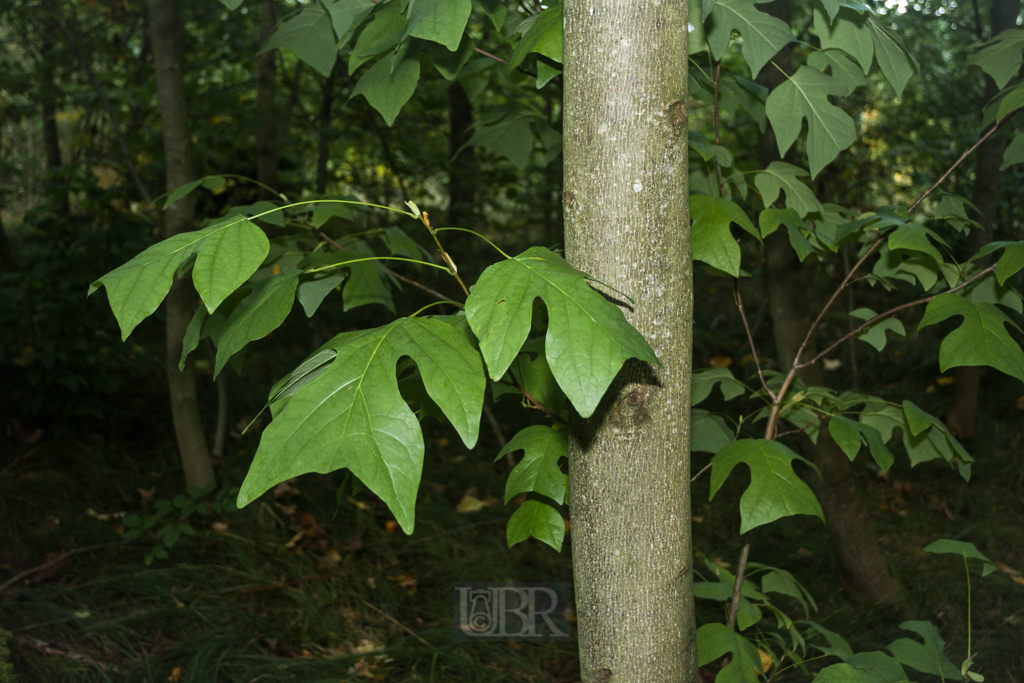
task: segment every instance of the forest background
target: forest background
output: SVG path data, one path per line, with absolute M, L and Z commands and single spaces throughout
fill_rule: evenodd
M 0 295 L 3 443 L 0 562 L 6 574 L 0 619 L 16 670 L 29 680 L 215 680 L 363 678 L 386 680 L 576 680 L 580 675 L 572 644 L 454 646 L 450 641 L 450 584 L 457 580 L 570 580 L 571 531 L 561 556 L 534 541 L 505 548 L 509 510 L 500 504 L 510 463 L 493 457 L 538 411 L 514 417 L 508 396 L 487 411 L 480 445 L 467 453 L 454 431 L 427 420 L 427 453 L 417 532 L 405 539 L 385 504 L 337 476 L 309 476 L 277 486 L 265 502 L 236 513 L 229 500 L 245 475 L 267 419 L 257 417 L 268 388 L 335 333 L 382 322 L 387 308 L 406 316 L 452 288 L 452 281 L 397 267 L 392 275 L 403 288 L 348 311 L 328 297 L 316 317 L 295 316 L 248 352 L 241 376 L 230 370 L 213 378 L 216 359 L 205 341 L 196 352 L 200 438 L 207 440 L 221 493 L 186 489 L 167 398 L 163 317 L 159 312 L 122 343 L 103 296 L 82 299 L 90 284 L 156 241 L 168 172 L 149 34 L 150 13 L 140 3 L 8 3 L 0 12 L 4 67 L 0 107 Z M 535 55 L 520 69 L 505 68 L 523 37 L 513 20 L 499 31 L 483 11 L 468 26 L 476 50 L 453 83 L 439 70 L 421 69 L 414 97 L 388 122 L 354 90 L 359 79 L 340 64 L 319 69 L 286 50 L 257 51 L 295 6 L 267 1 L 230 11 L 218 3 L 181 3 L 185 48 L 184 83 L 196 176 L 212 177 L 195 195 L 197 219 L 216 219 L 229 207 L 255 214 L 280 192 L 294 198 L 333 196 L 398 207 L 411 198 L 440 223 L 478 230 L 507 252 L 562 243 L 561 79 L 558 67 Z M 920 550 L 939 537 L 973 541 L 1001 571 L 972 585 L 971 626 L 978 659 L 991 680 L 1019 680 L 1024 670 L 1021 610 L 1023 512 L 1019 382 L 1000 373 L 937 372 L 940 339 L 908 313 L 905 337 L 891 336 L 883 355 L 864 342 L 845 344 L 827 359 L 822 384 L 915 403 L 945 421 L 976 457 L 969 484 L 939 461 L 911 467 L 903 456 L 885 473 L 872 462 L 855 461 L 848 476 L 871 521 L 871 544 L 885 575 L 860 586 L 817 519 L 796 516 L 751 534 L 757 560 L 790 571 L 819 603 L 812 618 L 863 651 L 880 648 L 902 634 L 896 624 L 906 618 L 934 621 L 951 652 L 968 649 L 967 584 L 961 566 Z M 844 104 L 858 124 L 858 140 L 810 183 L 817 197 L 856 209 L 910 203 L 979 139 L 982 107 L 995 95 L 978 68 L 965 67 L 973 43 L 996 32 L 997 7 L 947 2 L 873 6 L 918 58 L 917 73 L 897 99 L 879 69 Z M 812 258 L 793 270 L 796 280 L 771 279 L 771 248 L 744 242 L 744 293 L 752 334 L 763 357 L 779 357 L 786 284 L 791 311 L 828 295 L 850 267 L 850 252 L 838 264 Z M 717 272 L 695 270 L 694 368 L 727 369 L 744 382 L 757 374 L 730 283 Z M 997 239 L 1020 239 L 1019 171 L 998 161 L 970 159 L 950 173 L 942 190 L 971 198 Z M 707 565 L 734 570 L 742 545 L 735 505 L 709 504 L 707 476 L 694 484 L 694 545 Z M 398 227 L 422 247 L 429 237 L 415 221 L 396 222 L 374 212 L 340 210 L 311 217 L 314 228 L 337 237 L 359 230 Z M 458 235 L 445 243 L 469 282 L 485 267 L 486 244 Z M 844 294 L 843 309 L 825 321 L 835 331 L 852 329 L 847 313 L 879 300 L 866 281 Z M 716 137 L 708 102 L 690 101 L 695 156 L 707 162 L 699 143 Z M 736 157 L 763 158 L 755 126 L 728 130 Z M 814 19 L 806 7 L 773 4 L 802 38 Z M 809 670 L 763 665 L 775 680 L 803 680 L 826 662 L 811 662 Z M 950 250 L 965 257 L 978 249 L 970 236 L 954 234 Z M 698 622 L 721 620 L 720 604 L 698 601 Z M 133 517 L 158 531 L 125 543 Z M 744 484 L 730 481 L 715 500 L 738 501 Z M 270 234 L 284 224 L 269 216 L 262 224 Z M 694 458 L 694 474 L 708 462 L 703 452 Z M 973 405 L 970 387 L 984 386 Z M 702 669 L 710 678 L 723 662 Z

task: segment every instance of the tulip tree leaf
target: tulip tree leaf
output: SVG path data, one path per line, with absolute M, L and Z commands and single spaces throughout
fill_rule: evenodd
M 932 623 L 924 621 L 907 621 L 900 624 L 900 628 L 914 632 L 923 637 L 924 644 L 908 638 L 897 639 L 887 646 L 897 660 L 901 663 L 923 673 L 942 677 L 948 680 L 957 680 L 961 678 L 960 670 L 951 663 L 943 652 L 945 643 Z
M 338 353 L 328 368 L 294 394 L 265 431 L 253 463 L 237 498 L 241 508 L 278 483 L 307 472 L 325 473 L 346 467 L 388 505 L 400 525 L 408 533 L 413 532 L 415 501 L 422 471 L 424 444 L 418 420 L 399 392 L 396 368 L 399 359 L 407 355 L 416 363 L 427 391 L 455 427 L 467 447 L 473 447 L 477 439 L 485 385 L 482 363 L 461 316 L 404 318 L 372 330 L 343 333 L 326 344 L 323 350 L 332 349 Z
M 498 460 L 506 454 L 520 450 L 524 451 L 524 456 L 509 475 L 506 486 L 504 500 L 506 504 L 520 493 L 536 492 L 554 500 L 561 504 L 564 500 L 567 484 L 567 478 L 558 465 L 560 459 L 566 457 L 568 442 L 566 432 L 553 429 L 548 426 L 538 425 L 525 428 L 517 433 L 501 450 L 494 460 Z
M 252 292 L 236 306 L 219 338 L 214 373 L 215 378 L 231 357 L 249 342 L 262 338 L 281 325 L 291 311 L 301 270 L 285 268 L 276 275 L 251 284 Z
M 761 194 L 765 207 L 771 207 L 779 198 L 780 192 L 785 191 L 786 207 L 796 210 L 801 217 L 805 217 L 809 213 L 814 212 L 821 213 L 824 209 L 811 190 L 800 178 L 809 175 L 806 170 L 782 161 L 773 161 L 765 170 L 758 173 L 755 177 L 755 185 Z
M 286 48 L 325 77 L 329 76 L 337 60 L 337 43 L 332 27 L 331 17 L 321 3 L 313 3 L 304 7 L 298 14 L 284 22 L 271 36 L 260 50 L 260 53 L 279 48 Z
M 705 24 L 706 39 L 715 59 L 721 58 L 730 41 L 732 31 L 737 31 L 743 36 L 742 53 L 755 78 L 767 62 L 780 50 L 794 40 L 790 27 L 779 19 L 757 9 L 755 0 L 717 0 Z
M 725 400 L 731 400 L 745 393 L 747 389 L 745 385 L 734 378 L 730 370 L 726 368 L 706 368 L 693 372 L 691 386 L 691 405 L 698 405 L 710 395 L 715 385 L 719 386 Z
M 856 141 L 856 131 L 853 120 L 846 112 L 829 101 L 828 96 L 844 97 L 850 93 L 849 87 L 841 80 L 829 76 L 809 66 L 802 66 L 798 71 L 770 93 L 766 102 L 766 113 L 776 133 L 780 155 L 785 155 L 800 134 L 804 117 L 808 123 L 807 150 L 812 177 Z
M 834 664 L 823 669 L 815 679 L 816 683 L 911 683 L 900 663 L 895 658 L 878 651 L 858 653 L 847 658 L 845 662 Z
M 898 33 L 882 23 L 875 17 L 869 17 L 867 24 L 871 32 L 872 41 L 874 45 L 875 57 L 885 77 L 895 90 L 897 97 L 900 97 L 907 82 L 917 69 L 917 62 L 909 52 Z
M 449 51 L 454 52 L 459 48 L 472 8 L 471 0 L 417 0 L 410 4 L 409 11 L 407 35 L 441 44 L 447 47 Z
M 362 94 L 372 107 L 380 113 L 390 128 L 403 106 L 408 102 L 414 92 L 419 79 L 420 71 L 419 49 L 410 45 L 417 41 L 405 41 L 393 56 L 384 56 L 364 73 L 353 89 L 350 98 Z
M 977 65 L 994 80 L 1000 89 L 1004 88 L 1011 78 L 1017 74 L 1024 59 L 1022 52 L 1024 48 L 1024 29 L 1016 28 L 1003 31 L 987 42 L 974 44 L 978 49 L 964 64 L 969 65 Z
M 966 558 L 980 560 L 982 563 L 982 577 L 987 576 L 996 570 L 996 565 L 976 548 L 972 543 L 950 539 L 940 539 L 923 548 L 924 552 L 940 554 L 946 553 L 960 555 Z
M 607 388 L 626 360 L 634 358 L 658 365 L 655 354 L 642 335 L 627 322 L 621 310 L 590 286 L 586 275 L 572 267 L 560 256 L 543 247 L 533 247 L 518 256 L 495 264 L 485 270 L 466 301 L 466 316 L 479 341 L 479 346 L 491 378 L 497 380 L 503 376 L 522 347 L 530 330 L 534 301 L 540 297 L 546 306 L 549 318 L 545 344 L 545 353 L 552 375 L 583 418 L 592 415 Z M 585 345 L 575 341 L 585 339 Z
M 740 500 L 741 533 L 784 517 L 797 514 L 815 515 L 823 520 L 823 513 L 819 503 L 806 483 L 798 477 L 792 467 L 792 461 L 796 459 L 809 464 L 806 460 L 779 442 L 765 439 L 742 439 L 731 443 L 713 457 L 710 487 L 710 495 L 712 499 L 737 464 L 745 463 L 749 466 L 751 483 Z
M 722 416 L 713 414 L 703 409 L 691 409 L 691 426 L 690 449 L 695 452 L 703 452 L 716 453 L 732 442 L 735 435 L 733 430 Z
M 509 60 L 508 67 L 510 71 L 518 67 L 529 53 L 534 52 L 541 54 L 561 65 L 563 57 L 563 8 L 561 4 L 557 4 L 542 10 L 530 27 L 516 45 Z
M 869 425 L 857 422 L 841 415 L 833 415 L 828 422 L 829 434 L 852 462 L 860 450 L 862 443 L 867 445 L 873 458 L 883 472 L 887 472 L 895 460 L 894 456 L 884 443 L 878 430 Z
M 101 286 L 106 288 L 109 301 L 125 340 L 141 321 L 153 313 L 169 292 L 176 270 L 190 256 L 197 254 L 192 279 L 209 312 L 213 312 L 223 300 L 246 281 L 262 263 L 269 250 L 269 243 L 263 231 L 249 220 L 234 218 L 198 231 L 179 234 L 153 245 L 126 263 L 98 279 L 89 288 L 90 295 Z
M 761 662 L 757 647 L 745 637 L 724 624 L 712 622 L 701 626 L 696 633 L 696 640 L 698 660 L 698 666 L 704 666 L 729 653 L 733 654 L 730 661 L 717 675 L 724 680 L 733 683 L 759 683 L 758 672 Z
M 952 367 L 982 365 L 989 366 L 1024 381 L 1024 352 L 1004 327 L 1008 325 L 1021 329 L 994 305 L 982 302 L 971 302 L 955 294 L 945 293 L 929 302 L 918 328 L 941 322 L 952 316 L 963 316 L 963 324 L 947 336 L 940 346 L 939 359 L 941 373 Z
M 508 523 L 507 530 L 507 543 L 509 547 L 527 539 L 531 536 L 545 543 L 560 553 L 565 533 L 565 521 L 557 510 L 550 505 L 536 500 L 526 500 L 513 514 Z
M 813 9 L 813 22 L 823 50 L 839 49 L 854 57 L 860 65 L 864 74 L 869 73 L 874 57 L 874 44 L 867 23 L 869 17 L 849 8 L 841 7 L 836 18 L 831 20 L 819 7 Z
M 340 41 L 345 42 L 352 33 L 372 11 L 376 4 L 371 0 L 326 0 L 325 5 L 331 19 L 335 33 Z
M 878 351 L 882 351 L 887 343 L 886 333 L 890 331 L 900 336 L 905 336 L 905 329 L 901 321 L 894 317 L 890 317 L 879 321 L 871 326 L 866 330 L 857 335 L 857 339 L 868 343 Z M 871 320 L 876 314 L 872 309 L 866 308 L 859 308 L 850 312 L 850 316 L 863 320 Z
M 739 245 L 731 233 L 729 226 L 733 222 L 760 240 L 760 235 L 750 220 L 738 205 L 728 200 L 706 195 L 695 195 L 690 198 L 691 216 L 693 220 L 691 235 L 693 258 L 704 262 L 735 277 L 739 276 L 741 255 Z

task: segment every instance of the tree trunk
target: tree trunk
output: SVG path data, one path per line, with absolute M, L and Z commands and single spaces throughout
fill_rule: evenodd
M 972 229 L 968 237 L 968 251 L 971 256 L 991 240 L 998 212 L 998 198 L 1001 181 L 1000 168 L 1007 143 L 1005 135 L 1000 131 L 993 135 L 980 145 L 976 153 L 976 168 L 973 201 L 981 214 L 977 218 L 980 225 Z M 960 439 L 971 438 L 974 434 L 980 386 L 981 368 L 976 366 L 962 366 L 954 369 L 953 400 L 951 409 L 947 417 L 947 424 L 951 432 Z M 1020 0 L 993 0 L 991 11 L 992 37 L 1015 26 L 1020 9 Z M 984 101 L 989 102 L 998 94 L 999 89 L 991 77 L 986 74 Z M 986 267 L 990 259 L 986 257 L 975 262 L 980 269 Z
M 59 93 L 55 78 L 56 58 L 54 51 L 53 36 L 57 28 L 51 21 L 43 34 L 41 51 L 42 65 L 41 74 L 43 81 L 41 90 L 42 100 L 43 136 L 46 158 L 46 185 L 56 213 L 61 216 L 67 216 L 70 212 L 68 192 L 66 181 L 61 177 L 62 161 L 59 133 L 56 117 L 57 111 L 57 100 Z
M 264 123 L 257 135 L 257 178 L 265 187 L 260 187 L 260 199 L 276 198 L 275 192 L 279 190 L 278 183 L 277 119 L 275 103 L 276 77 L 276 49 L 257 55 L 257 114 Z M 276 18 L 273 0 L 263 0 L 261 14 L 261 46 L 268 41 L 275 28 Z
M 474 168 L 472 148 L 468 148 L 456 157 L 455 154 L 469 138 L 469 129 L 473 122 L 473 110 L 467 94 L 462 86 L 456 81 L 448 87 L 449 115 L 449 147 L 450 151 L 449 174 L 449 196 L 448 225 L 462 228 L 473 229 L 472 217 L 475 203 L 474 183 L 473 176 Z M 467 233 L 449 233 L 448 239 L 454 244 L 466 240 L 456 237 Z
M 860 497 L 848 458 L 823 428 L 817 446 L 807 438 L 798 444 L 803 454 L 819 468 L 822 477 L 810 476 L 809 482 L 823 508 L 830 543 L 844 589 L 850 597 L 871 602 L 891 600 L 899 594 L 899 586 L 890 574 L 870 527 L 870 519 Z M 797 351 L 810 325 L 806 276 L 784 232 L 779 231 L 765 240 L 765 249 L 771 317 L 780 369 L 785 373 L 792 365 Z M 757 143 L 760 160 L 763 167 L 780 158 L 774 131 L 769 124 Z M 764 11 L 791 24 L 791 0 L 777 0 L 759 7 Z M 758 82 L 772 90 L 787 78 L 779 69 L 770 65 L 758 75 Z M 797 374 L 807 385 L 822 385 L 823 381 L 820 367 L 814 365 Z M 772 61 L 788 71 L 791 60 L 791 46 L 782 50 Z M 814 355 L 812 343 L 805 353 L 807 358 Z
M 318 144 L 317 179 L 317 192 L 321 195 L 325 194 L 327 182 L 327 165 L 329 154 L 331 116 L 333 101 L 333 94 L 337 65 L 325 80 L 322 89 L 322 100 L 320 114 L 320 126 Z
M 818 467 L 822 478 L 810 473 L 808 481 L 822 506 L 831 547 L 845 592 L 852 597 L 872 602 L 890 601 L 899 594 L 900 588 L 891 575 L 873 534 L 868 513 L 860 498 L 853 470 L 845 453 L 834 443 L 827 429 L 822 428 L 816 445 L 805 437 L 798 441 L 798 449 Z M 792 366 L 797 351 L 810 325 L 807 304 L 808 283 L 785 233 L 777 232 L 765 239 L 771 313 L 779 363 L 784 373 Z M 798 372 L 797 376 L 809 386 L 824 385 L 821 367 L 815 364 Z M 815 354 L 813 341 L 805 352 L 808 358 Z
M 596 413 L 587 420 L 574 416 L 570 430 L 569 480 L 573 562 L 578 616 L 581 677 L 585 683 L 684 683 L 697 681 L 691 565 L 689 419 L 692 336 L 692 280 L 687 177 L 687 3 L 646 4 L 641 12 L 628 0 L 585 3 L 574 0 L 564 6 L 565 77 L 564 118 L 566 256 L 573 265 L 635 297 L 635 305 L 622 305 L 626 317 L 650 342 L 665 368 L 656 369 L 635 361 L 627 362 Z
M 177 12 L 176 0 L 148 0 L 151 33 L 158 101 L 164 144 L 167 184 L 169 191 L 194 179 L 193 149 L 188 127 L 183 78 L 184 30 Z M 172 415 L 186 482 L 190 486 L 208 487 L 215 479 L 198 409 L 194 364 L 189 358 L 183 373 L 178 370 L 184 334 L 194 312 L 194 299 L 192 287 L 187 278 L 176 278 L 166 299 L 166 338 L 167 350 L 166 367 L 170 392 Z M 194 205 L 190 194 L 168 207 L 164 219 L 165 237 L 193 230 Z

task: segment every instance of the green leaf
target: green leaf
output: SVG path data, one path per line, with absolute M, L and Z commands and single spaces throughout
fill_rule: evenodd
M 917 62 L 910 54 L 899 35 L 872 16 L 867 22 L 870 29 L 875 51 L 875 56 L 884 75 L 896 92 L 896 96 L 900 97 L 907 82 L 917 69 Z
M 1003 31 L 987 42 L 974 44 L 980 49 L 966 60 L 965 65 L 977 65 L 995 81 L 997 86 L 1001 89 L 1017 74 L 1024 59 L 1021 52 L 1024 47 L 1024 29 L 1015 28 Z
M 516 45 L 509 59 L 508 68 L 510 72 L 521 64 L 527 55 L 532 52 L 539 53 L 561 65 L 563 57 L 563 7 L 560 3 L 549 7 L 540 12 L 536 19 Z
M 1015 136 L 1005 150 L 1002 164 L 999 170 L 1001 171 L 1013 165 L 1024 162 L 1024 132 Z
M 106 288 L 109 302 L 125 339 L 139 323 L 155 311 L 170 289 L 176 269 L 190 256 L 198 254 L 193 271 L 193 281 L 209 312 L 213 312 L 227 296 L 244 283 L 258 268 L 269 251 L 269 243 L 263 231 L 249 220 L 234 218 L 198 231 L 179 234 L 150 247 L 126 263 L 98 279 L 89 288 L 90 295 L 101 286 Z
M 450 51 L 444 46 L 437 43 L 429 43 L 426 47 L 426 51 L 436 69 L 445 79 L 451 81 L 456 79 L 465 65 L 474 54 L 474 46 L 468 34 L 464 34 L 461 43 L 456 51 Z
M 324 347 L 338 352 L 328 369 L 297 391 L 265 431 L 253 463 L 237 498 L 241 508 L 278 483 L 307 472 L 325 473 L 346 467 L 387 504 L 405 532 L 413 532 L 415 500 L 422 470 L 424 447 L 418 420 L 399 393 L 395 364 L 405 355 L 416 363 L 430 397 L 439 405 L 470 449 L 477 440 L 485 383 L 480 356 L 473 347 L 462 316 L 420 318 L 403 318 L 373 330 L 342 333 Z
M 965 206 L 969 206 L 979 213 L 981 213 L 974 204 L 963 197 L 947 193 L 943 193 L 938 203 L 934 209 L 934 218 L 945 220 L 958 232 L 962 233 L 965 229 L 977 226 L 977 221 L 972 220 L 967 213 Z
M 851 91 L 844 82 L 808 66 L 803 66 L 792 76 L 773 90 L 766 100 L 766 114 L 776 133 L 780 155 L 785 155 L 800 134 L 803 119 L 807 118 L 808 126 L 807 150 L 812 177 L 856 141 L 856 130 L 852 119 L 845 111 L 829 102 L 828 96 L 847 96 Z
M 238 8 L 242 4 L 243 0 L 219 0 L 228 10 L 232 11 Z
M 272 403 L 285 400 L 296 394 L 301 389 L 314 380 L 328 368 L 338 354 L 335 349 L 328 348 L 315 353 L 307 359 L 288 375 L 284 378 L 272 389 L 268 402 Z
M 323 227 L 330 219 L 335 217 L 347 220 L 353 220 L 354 216 L 351 206 L 339 203 L 325 203 L 316 205 L 312 213 L 310 221 L 313 227 L 318 229 Z
M 871 31 L 867 25 L 869 17 L 849 8 L 841 7 L 835 19 L 831 20 L 816 6 L 813 11 L 813 19 L 815 30 L 820 40 L 822 49 L 827 50 L 835 49 L 842 50 L 856 59 L 865 75 L 870 70 L 874 57 L 874 44 Z
M 478 123 L 472 137 L 459 151 L 467 147 L 480 146 L 506 158 L 521 170 L 525 169 L 529 162 L 530 155 L 533 150 L 533 135 L 531 131 L 528 118 L 518 113 L 512 113 L 493 124 Z
M 565 522 L 561 515 L 552 506 L 536 500 L 527 500 L 514 512 L 508 523 L 506 534 L 508 547 L 510 547 L 532 536 L 560 552 L 562 547 L 565 533 Z
M 996 116 L 996 121 L 1000 121 L 1008 115 L 1024 106 L 1024 84 L 1020 84 L 1008 92 L 1000 101 Z
M 405 13 L 405 6 L 400 2 L 389 2 L 384 4 L 374 13 L 372 21 L 360 32 L 348 61 L 348 72 L 351 76 L 361 65 L 370 60 L 375 56 L 390 50 L 401 43 L 407 35 L 408 23 Z M 405 41 L 409 43 L 415 43 L 419 45 L 418 41 Z
M 944 339 L 940 347 L 939 358 L 941 373 L 952 367 L 986 365 L 1024 381 L 1024 352 L 1004 327 L 1008 324 L 1020 328 L 991 303 L 972 303 L 957 295 L 946 293 L 938 296 L 928 304 L 918 328 L 941 322 L 952 316 L 963 316 L 963 324 Z
M 720 683 L 759 683 L 757 672 L 760 668 L 760 658 L 757 648 L 746 638 L 724 624 L 712 622 L 701 626 L 696 633 L 696 640 L 698 659 L 698 666 L 704 666 L 731 652 L 730 663 L 718 672 L 716 679 Z
M 261 49 L 260 53 L 279 48 L 289 49 L 300 59 L 315 69 L 325 77 L 329 76 L 337 60 L 337 43 L 332 27 L 331 17 L 323 5 L 318 2 L 306 6 L 295 16 L 285 22 L 274 32 Z
M 401 45 L 393 57 L 382 58 L 364 73 L 353 89 L 350 98 L 361 95 L 380 113 L 390 128 L 401 109 L 415 91 L 420 76 L 420 63 L 417 49 L 413 49 L 411 40 Z
M 562 73 L 561 67 L 550 64 L 544 58 L 538 58 L 536 65 L 537 67 L 537 73 L 536 88 L 540 89 L 554 78 Z
M 533 247 L 517 257 L 494 264 L 485 270 L 466 301 L 466 316 L 476 336 L 491 378 L 496 380 L 503 376 L 523 345 L 530 330 L 534 301 L 539 297 L 546 304 L 549 319 L 545 345 L 547 361 L 559 385 L 583 418 L 592 415 L 604 393 L 626 360 L 634 358 L 657 365 L 657 359 L 647 342 L 625 319 L 620 309 L 589 286 L 586 274 L 573 268 L 560 256 L 543 247 Z M 587 339 L 587 345 L 572 342 L 578 339 Z
M 728 401 L 745 393 L 747 389 L 742 382 L 735 379 L 730 370 L 726 368 L 706 368 L 693 372 L 691 384 L 691 405 L 695 406 L 704 401 L 711 393 L 715 385 L 719 385 L 724 399 Z
M 563 409 L 566 398 L 550 369 L 544 351 L 544 338 L 528 340 L 510 366 L 509 371 L 521 388 L 527 392 L 539 403 L 555 413 L 559 413 Z M 496 397 L 504 393 L 511 393 L 526 400 L 515 387 L 499 383 L 494 385 L 494 392 Z
M 806 483 L 795 474 L 791 462 L 796 459 L 809 464 L 806 460 L 779 442 L 765 439 L 741 439 L 733 442 L 712 458 L 710 498 L 711 500 L 737 464 L 745 463 L 750 467 L 751 483 L 740 500 L 741 533 L 784 517 L 799 514 L 815 515 L 823 520 L 823 513 L 817 500 Z
M 508 12 L 506 5 L 500 0 L 474 0 L 481 9 L 491 20 L 496 30 L 500 32 L 507 16 Z
M 690 450 L 694 452 L 708 452 L 713 454 L 718 452 L 731 443 L 735 435 L 733 431 L 722 416 L 712 414 L 705 410 L 699 409 L 691 409 L 691 425 Z
M 311 318 L 326 297 L 344 281 L 346 274 L 341 272 L 333 272 L 327 271 L 299 281 L 296 297 L 302 306 L 307 317 Z
M 831 665 L 821 670 L 815 679 L 815 683 L 911 683 L 899 662 L 886 654 L 877 652 L 859 653 L 850 657 L 846 662 Z
M 453 52 L 458 51 L 472 9 L 471 0 L 415 0 L 409 7 L 407 35 L 441 44 Z
M 943 263 L 943 257 L 936 247 L 931 244 L 929 238 L 944 246 L 950 246 L 933 231 L 923 225 L 916 223 L 905 223 L 897 226 L 889 235 L 887 242 L 890 250 L 900 249 L 919 252 L 931 257 L 938 264 Z
M 521 493 L 536 492 L 563 504 L 567 485 L 566 476 L 559 467 L 559 460 L 567 456 L 567 433 L 547 426 L 531 426 L 519 431 L 501 450 L 494 460 L 502 458 L 506 454 L 520 450 L 524 451 L 524 457 L 509 474 L 506 486 L 504 500 L 505 504 Z
M 810 628 L 824 636 L 829 644 L 828 648 L 813 644 L 811 645 L 826 655 L 833 655 L 844 661 L 848 660 L 854 656 L 854 652 L 848 642 L 840 635 L 812 621 L 804 621 Z
M 1006 249 L 998 261 L 995 271 L 995 275 L 999 285 L 1003 286 L 1008 278 L 1014 275 L 1024 267 L 1024 242 L 1017 242 L 998 241 L 991 242 L 980 249 L 978 253 L 971 257 L 970 261 L 986 256 L 1000 249 Z
M 899 627 L 916 633 L 924 638 L 924 644 L 908 638 L 899 639 L 889 644 L 888 648 L 899 662 L 923 673 L 939 676 L 949 680 L 957 680 L 961 677 L 959 669 L 952 664 L 943 653 L 945 643 L 932 623 L 924 621 L 905 621 Z
M 917 436 L 925 431 L 930 429 L 936 422 L 935 418 L 908 400 L 904 400 L 902 404 L 907 425 L 912 435 Z
M 845 51 L 833 49 L 812 52 L 808 58 L 808 65 L 823 73 L 827 69 L 831 70 L 832 77 L 838 79 L 844 83 L 851 92 L 858 87 L 869 85 L 868 80 L 861 69 Z
M 214 372 L 215 378 L 229 359 L 251 341 L 261 339 L 282 324 L 292 308 L 301 270 L 285 268 L 277 275 L 252 283 L 252 293 L 240 302 L 231 314 L 227 324 L 219 339 Z
M 780 50 L 794 40 L 790 27 L 779 19 L 757 9 L 755 0 L 718 0 L 711 11 L 705 26 L 707 40 L 715 59 L 720 59 L 729 43 L 732 31 L 737 31 L 743 36 L 742 53 L 755 78 L 767 62 Z
M 183 340 L 182 350 L 179 363 L 179 372 L 184 371 L 186 361 L 189 354 L 197 348 L 201 338 L 202 325 L 208 314 L 205 306 L 200 305 L 197 309 L 186 330 Z
M 332 22 L 335 33 L 339 40 L 339 46 L 345 43 L 352 33 L 365 19 L 373 10 L 376 5 L 372 0 L 323 0 Z
M 771 207 L 778 199 L 781 191 L 785 191 L 787 208 L 795 209 L 800 216 L 804 217 L 810 212 L 822 212 L 822 206 L 811 190 L 800 178 L 809 175 L 807 171 L 796 166 L 780 161 L 773 161 L 766 170 L 757 173 L 755 177 L 755 185 L 761 194 L 765 207 Z
M 949 539 L 940 539 L 923 548 L 924 552 L 943 554 L 947 553 L 961 556 L 967 558 L 980 560 L 983 566 L 982 571 L 982 577 L 987 576 L 997 569 L 995 564 L 977 549 L 972 543 Z
M 735 277 L 739 276 L 741 255 L 739 245 L 730 232 L 730 223 L 734 223 L 759 239 L 760 235 L 750 220 L 738 205 L 730 201 L 713 196 L 695 195 L 690 197 L 690 210 L 693 223 L 691 231 L 693 258 L 704 262 Z
M 180 186 L 171 192 L 169 194 L 164 201 L 162 208 L 165 210 L 179 200 L 189 194 L 203 183 L 204 179 L 200 178 Z
M 884 349 L 887 343 L 886 332 L 892 332 L 900 336 L 905 336 L 905 329 L 901 321 L 893 317 L 879 321 L 857 336 L 859 340 L 866 342 L 880 352 Z M 849 313 L 852 317 L 862 320 L 871 320 L 876 314 L 872 309 L 866 308 L 859 308 Z

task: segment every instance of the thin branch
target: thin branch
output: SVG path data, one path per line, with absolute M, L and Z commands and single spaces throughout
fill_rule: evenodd
M 55 18 L 57 24 L 68 43 L 76 55 L 80 63 L 110 119 L 114 133 L 124 156 L 124 162 L 141 196 L 148 206 L 153 200 L 143 184 L 133 161 L 116 114 L 102 86 L 98 80 L 92 68 L 56 7 L 49 0 L 46 5 Z
M 776 396 L 769 388 L 763 374 L 762 369 L 750 327 L 748 322 L 739 288 L 739 278 L 734 278 L 734 300 L 741 317 L 742 322 L 745 330 L 760 381 L 762 386 L 773 401 L 775 401 Z
M 378 613 L 429 648 L 436 649 L 432 644 L 385 612 L 365 600 L 362 601 L 365 605 Z
M 479 48 L 474 46 L 474 52 L 497 61 L 506 65 L 509 65 L 508 61 L 491 53 L 485 51 Z M 532 77 L 537 78 L 537 74 L 517 66 L 516 70 Z
M 1000 121 L 993 126 L 984 134 L 953 163 L 948 170 L 914 202 L 908 209 L 908 213 L 912 213 L 921 203 L 926 198 L 941 184 L 945 181 L 952 172 L 971 154 L 983 143 L 1005 124 L 1018 110 L 1016 109 L 1009 113 Z
M 52 560 L 36 567 L 24 571 L 16 575 L 1 585 L 0 586 L 0 593 L 21 580 L 57 564 L 74 555 L 78 554 L 127 544 L 131 541 L 124 540 L 124 541 L 113 542 L 79 548 L 65 552 Z
M 877 315 L 842 337 L 817 355 L 812 359 L 793 367 L 799 369 L 814 364 L 845 341 L 855 336 L 876 323 L 895 314 L 900 311 L 931 301 L 938 296 L 955 292 L 966 287 L 985 275 L 995 270 L 998 264 L 993 264 L 977 273 L 973 276 L 955 287 L 915 301 L 903 304 L 883 313 Z
M 536 409 L 540 410 L 555 419 L 564 424 L 568 424 L 568 422 L 560 416 L 542 404 L 525 389 L 518 382 L 510 371 L 509 376 L 513 385 L 532 405 Z
M 721 67 L 721 61 L 719 61 L 715 73 L 715 77 L 713 82 L 714 98 L 713 96 L 714 112 L 715 143 L 718 147 L 721 143 L 720 132 L 719 86 Z M 721 197 L 725 200 L 726 194 L 726 190 L 720 162 L 716 153 L 715 161 Z
M 700 471 L 691 478 L 691 484 L 695 482 L 703 473 L 712 467 L 712 463 L 710 462 L 703 467 Z
M 750 543 L 746 542 L 742 548 L 734 584 L 729 616 L 727 624 L 729 628 L 733 628 L 736 622 L 743 581 L 749 555 L 750 547 Z

